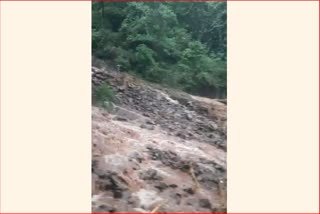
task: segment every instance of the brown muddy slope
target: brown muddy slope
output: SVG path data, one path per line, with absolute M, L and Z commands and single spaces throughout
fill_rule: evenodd
M 205 99 L 190 96 L 184 93 L 166 89 L 162 89 L 128 75 L 120 73 L 93 68 L 92 73 L 94 86 L 107 80 L 116 92 L 119 102 L 110 113 L 98 107 L 92 107 L 92 131 L 93 149 L 92 176 L 93 180 L 92 207 L 92 212 L 201 212 L 226 211 L 226 105 Z

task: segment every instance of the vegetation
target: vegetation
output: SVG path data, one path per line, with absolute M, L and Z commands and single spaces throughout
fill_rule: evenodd
M 121 71 L 133 72 L 143 78 L 154 82 L 179 88 L 188 92 L 208 96 L 212 96 L 224 94 L 226 89 L 226 2 L 92 2 L 93 17 L 92 30 L 92 47 L 93 55 L 101 59 L 109 61 L 120 67 Z
M 106 109 L 111 111 L 113 106 L 112 102 L 116 102 L 116 97 L 114 92 L 110 86 L 106 83 L 104 83 L 99 86 L 93 88 L 93 103 L 98 106 L 100 106 Z

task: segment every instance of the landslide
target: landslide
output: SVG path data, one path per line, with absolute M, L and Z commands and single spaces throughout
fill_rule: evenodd
M 117 101 L 109 110 L 92 105 L 92 187 L 92 206 L 93 212 L 211 212 L 226 211 L 226 155 L 227 145 L 226 112 L 227 106 L 225 101 L 217 100 L 194 96 L 177 90 L 165 88 L 159 85 L 149 83 L 126 73 L 122 73 L 105 66 L 92 67 L 92 85 L 96 87 L 106 82 L 111 86 L 116 95 Z

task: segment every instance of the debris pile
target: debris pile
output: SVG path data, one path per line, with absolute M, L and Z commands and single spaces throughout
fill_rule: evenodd
M 92 130 L 93 156 L 92 169 L 93 191 L 92 201 L 93 205 L 93 212 L 209 212 L 226 211 L 226 133 L 226 105 L 218 101 L 203 99 L 145 82 L 130 75 L 114 71 L 100 69 L 93 67 L 92 72 L 93 85 L 97 86 L 105 81 L 113 88 L 119 101 L 112 112 L 96 107 L 92 107 Z

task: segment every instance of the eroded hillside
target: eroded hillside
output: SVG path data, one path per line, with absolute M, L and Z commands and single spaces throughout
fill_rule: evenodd
M 98 85 L 105 81 L 111 85 L 116 94 L 118 101 L 110 112 L 96 106 L 92 106 L 92 126 L 93 160 L 92 164 L 93 188 L 92 203 L 94 212 L 203 212 L 226 211 L 226 130 L 226 104 L 215 100 L 192 96 L 182 92 L 165 88 L 139 80 L 127 74 L 117 72 L 110 69 L 101 69 L 94 67 L 92 71 L 93 85 Z

